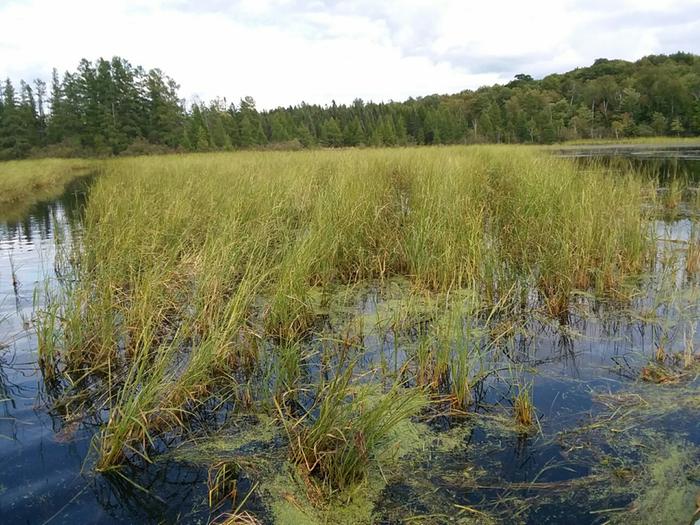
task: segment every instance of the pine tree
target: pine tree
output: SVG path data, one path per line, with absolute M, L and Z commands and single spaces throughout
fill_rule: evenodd
M 65 133 L 64 123 L 62 118 L 63 114 L 63 110 L 62 101 L 63 95 L 61 83 L 59 79 L 58 71 L 54 68 L 52 72 L 52 77 L 50 103 L 50 109 L 51 113 L 47 123 L 47 140 L 51 143 L 59 143 L 64 139 Z
M 183 134 L 183 112 L 177 95 L 178 85 L 171 79 L 167 77 L 158 69 L 151 69 L 145 79 L 145 94 L 148 119 L 145 131 L 145 135 L 149 142 L 175 147 L 180 145 Z
M 39 122 L 36 103 L 31 86 L 23 81 L 20 81 L 20 102 L 18 107 L 18 111 L 20 120 L 20 133 L 17 139 L 20 144 L 19 148 L 23 151 L 22 156 L 32 147 L 38 145 L 39 131 Z
M 395 129 L 393 121 L 389 115 L 385 117 L 381 117 L 378 126 L 381 141 L 382 145 L 390 146 L 394 146 L 397 142 L 397 138 Z
M 43 80 L 37 79 L 35 81 L 36 102 L 37 112 L 37 145 L 43 146 L 46 145 L 46 128 L 47 124 L 46 119 L 45 105 L 46 101 L 46 84 Z
M 248 147 L 265 144 L 267 143 L 267 136 L 265 135 L 259 113 L 256 109 L 255 101 L 251 96 L 246 96 L 240 102 L 240 110 L 241 118 L 240 125 L 241 147 Z
M 10 159 L 21 158 L 27 154 L 31 146 L 27 136 L 28 132 L 27 128 L 28 122 L 26 115 L 24 115 L 26 108 L 21 107 L 17 99 L 15 88 L 9 78 L 7 78 L 3 90 L 3 99 L 2 104 L 3 108 L 2 125 L 0 128 L 0 159 Z
M 211 107 L 205 112 L 205 119 L 207 123 L 207 128 L 209 132 L 211 146 L 217 149 L 222 149 L 229 150 L 232 146 L 230 136 L 227 134 L 222 121 L 222 114 L 225 113 L 220 104 L 212 103 Z
M 205 121 L 202 112 L 198 103 L 193 103 L 187 130 L 187 141 L 193 151 L 201 151 L 208 150 L 210 146 L 210 143 Z
M 149 121 L 147 81 L 147 76 L 143 69 L 139 67 L 135 68 L 127 61 L 119 57 L 114 57 L 111 61 L 113 101 L 114 105 L 112 109 L 116 132 L 113 142 L 115 153 L 125 148 L 133 142 L 147 135 Z

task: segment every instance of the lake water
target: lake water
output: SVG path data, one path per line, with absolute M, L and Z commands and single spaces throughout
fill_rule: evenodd
M 664 386 L 639 381 L 639 373 L 660 345 L 670 355 L 700 343 L 696 324 L 700 314 L 696 280 L 683 271 L 684 246 L 694 233 L 695 207 L 683 204 L 671 214 L 661 216 L 653 225 L 660 244 L 657 272 L 649 278 L 649 293 L 620 308 L 581 298 L 564 325 L 550 320 L 529 320 L 527 335 L 513 338 L 508 359 L 526 371 L 524 379 L 531 383 L 540 431 L 529 435 L 507 432 L 497 419 L 512 398 L 512 386 L 496 378 L 485 383 L 479 402 L 479 418 L 455 421 L 442 417 L 430 422 L 437 441 L 450 439 L 458 444 L 445 451 L 438 446 L 412 459 L 409 478 L 389 481 L 374 511 L 379 522 L 396 523 L 411 515 L 435 516 L 434 523 L 476 519 L 482 511 L 505 523 L 604 523 L 617 513 L 654 503 L 654 495 L 635 484 L 637 479 L 656 479 L 653 467 L 666 456 L 678 457 L 662 474 L 684 478 L 671 480 L 667 489 L 677 496 L 667 517 L 678 511 L 689 520 L 695 508 L 685 500 L 700 487 L 700 473 L 690 467 L 698 464 L 700 445 L 700 383 L 693 377 Z M 99 475 L 92 470 L 91 441 L 96 424 L 67 422 L 52 403 L 37 362 L 34 307 L 41 304 L 41 290 L 56 278 L 55 258 L 57 245 L 80 233 L 80 212 L 90 181 L 78 181 L 58 200 L 36 205 L 22 221 L 0 222 L 0 491 L 0 523 L 205 523 L 211 518 L 207 503 L 207 469 L 183 461 L 169 460 L 121 474 Z M 658 175 L 664 180 L 683 176 L 691 199 L 700 181 L 700 150 L 689 148 L 622 148 L 566 150 L 565 155 L 614 163 L 628 163 Z M 369 332 L 363 335 L 363 345 L 380 354 L 393 345 Z M 371 312 L 380 308 L 384 299 L 380 293 L 367 293 L 359 307 Z M 264 499 L 252 498 L 247 505 L 265 522 L 271 521 Z M 666 266 L 661 262 L 672 253 L 677 257 L 676 265 Z

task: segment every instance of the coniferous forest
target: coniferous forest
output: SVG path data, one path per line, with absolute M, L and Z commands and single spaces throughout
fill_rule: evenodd
M 636 61 L 597 59 L 592 66 L 535 79 L 525 74 L 516 75 L 512 82 L 449 95 L 432 95 L 399 102 L 377 103 L 356 100 L 351 104 L 322 106 L 305 104 L 265 111 L 256 109 L 254 98 L 247 96 L 234 104 L 223 99 L 191 103 L 181 99 L 177 82 L 158 69 L 146 70 L 122 58 L 82 60 L 75 71 L 62 74 L 55 70 L 49 84 L 43 80 L 14 83 L 8 78 L 0 88 L 0 160 L 36 156 L 64 156 L 137 154 L 173 151 L 208 151 L 247 148 L 280 148 L 376 146 L 476 143 L 553 143 L 572 139 L 700 135 L 700 56 L 681 52 L 670 55 L 651 55 Z

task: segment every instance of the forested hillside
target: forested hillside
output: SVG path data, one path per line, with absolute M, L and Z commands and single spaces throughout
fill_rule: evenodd
M 130 154 L 171 151 L 201 151 L 258 147 L 281 148 L 473 143 L 471 142 L 548 143 L 581 138 L 613 138 L 660 135 L 700 135 L 700 56 L 686 53 L 647 56 L 635 62 L 600 59 L 590 66 L 536 80 L 524 73 L 505 85 L 496 85 L 450 95 L 432 95 L 400 102 L 375 103 L 356 100 L 350 105 L 317 106 L 305 104 L 266 111 L 257 110 L 252 96 L 231 104 L 222 99 L 188 104 L 181 100 L 177 83 L 158 69 L 146 70 L 116 56 L 113 60 L 82 61 L 75 72 L 54 73 L 50 85 L 41 80 L 13 84 L 8 78 L 2 86 L 0 101 L 0 160 L 44 155 L 61 156 Z

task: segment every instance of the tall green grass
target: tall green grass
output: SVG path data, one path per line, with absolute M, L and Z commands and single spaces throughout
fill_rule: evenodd
M 465 411 L 470 402 L 470 390 L 485 374 L 476 311 L 509 310 L 535 293 L 538 307 L 554 317 L 565 312 L 575 289 L 615 293 L 648 263 L 653 246 L 643 202 L 650 189 L 636 176 L 600 167 L 584 168 L 534 149 L 511 147 L 452 148 L 355 151 L 269 152 L 155 157 L 104 161 L 102 175 L 94 184 L 85 215 L 84 231 L 71 249 L 73 283 L 42 325 L 46 361 L 78 382 L 92 373 L 103 386 L 102 407 L 110 414 L 97 443 L 100 469 L 108 469 L 130 458 L 149 461 L 155 435 L 187 432 L 190 416 L 212 398 L 230 401 L 240 409 L 270 407 L 285 397 L 285 391 L 312 390 L 319 392 L 320 416 L 295 424 L 283 419 L 293 441 L 292 457 L 334 490 L 360 478 L 370 456 L 357 448 L 358 431 L 368 448 L 370 436 L 378 446 L 392 425 L 414 413 L 418 403 L 409 391 L 407 399 L 393 387 L 373 405 L 377 411 L 402 413 L 401 419 L 358 409 L 359 419 L 350 422 L 339 412 L 351 379 L 339 381 L 327 352 L 352 353 L 364 345 L 344 337 L 324 346 L 321 368 L 328 378 L 303 374 L 309 356 L 300 349 L 319 333 L 328 308 L 320 308 L 318 297 L 344 288 L 381 287 L 387 280 L 402 277 L 412 297 L 433 296 L 444 298 L 428 315 L 436 334 L 422 339 L 411 356 L 408 383 L 439 389 L 447 382 L 452 405 Z M 463 306 L 466 295 L 482 304 Z

